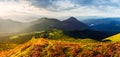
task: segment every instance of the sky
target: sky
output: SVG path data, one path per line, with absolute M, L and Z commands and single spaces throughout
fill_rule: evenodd
M 43 17 L 58 18 L 74 16 L 76 17 L 81 16 L 95 16 L 110 17 L 120 17 L 120 0 L 0 0 L 0 18 L 9 19 L 11 19 L 21 21 L 26 21 L 34 19 Z

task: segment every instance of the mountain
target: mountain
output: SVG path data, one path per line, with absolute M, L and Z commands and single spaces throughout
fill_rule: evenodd
M 65 20 L 61 21 L 57 20 L 59 19 L 49 18 L 42 18 L 35 21 L 33 21 L 29 23 L 31 26 L 25 29 L 23 32 L 34 32 L 35 33 L 36 32 L 45 31 L 43 34 L 46 34 L 46 32 L 48 36 L 49 33 L 48 32 L 52 30 L 56 29 L 64 31 L 63 35 L 64 33 L 67 37 L 68 36 L 75 38 L 80 38 L 84 39 L 85 38 L 89 38 L 97 40 L 101 40 L 102 39 L 110 36 L 116 34 L 116 33 L 111 32 L 97 31 L 89 29 L 89 26 L 88 26 L 82 22 L 78 21 L 75 17 L 71 17 Z M 29 40 L 31 37 L 32 36 L 29 36 Z M 41 34 L 37 34 L 40 36 Z M 21 37 L 21 38 L 25 38 L 23 37 L 25 36 Z M 61 35 L 60 33 L 59 35 Z M 43 36 L 42 38 L 44 38 Z
M 8 33 L 17 32 L 21 30 L 26 27 L 27 24 L 23 23 L 24 22 L 15 21 L 7 19 L 0 19 L 0 32 Z
M 42 18 L 32 22 L 30 22 L 31 26 L 27 29 L 25 30 L 30 31 L 39 31 L 46 30 L 57 29 L 66 30 L 64 31 L 68 30 L 66 31 L 77 30 L 83 30 L 88 29 L 88 26 L 83 23 L 79 21 L 75 18 L 73 17 L 72 17 L 68 18 L 69 19 L 62 21 L 57 20 L 59 19 L 49 18 Z
M 104 41 L 108 41 L 115 42 L 120 42 L 120 33 L 116 34 L 112 36 L 106 38 L 102 40 Z
M 92 30 L 88 27 L 90 26 L 88 26 L 82 22 L 78 20 L 74 17 L 71 17 L 67 19 L 62 21 L 59 20 L 54 18 L 41 18 L 37 20 L 27 23 L 20 22 L 11 20 L 5 20 L 3 19 L 1 23 L 0 21 L 0 32 L 14 32 L 25 33 L 30 34 L 26 32 L 36 32 L 45 31 L 47 32 L 52 30 L 57 29 L 64 31 L 65 35 L 75 38 L 89 38 L 97 40 L 101 40 L 102 39 L 110 36 L 116 33 L 107 32 L 99 31 L 95 31 L 94 29 Z M 99 22 L 98 22 L 100 24 L 104 24 Z
M 49 30 L 57 28 L 60 28 L 61 26 L 61 21 L 58 20 L 53 18 L 43 18 L 39 19 L 35 21 L 30 22 L 31 26 L 26 29 L 25 31 L 30 31 L 28 32 L 34 31 L 38 31 Z
M 81 22 L 74 17 L 71 17 L 66 20 L 62 21 L 63 30 L 69 30 L 67 31 L 77 30 L 81 30 L 79 31 L 84 30 L 90 28 L 85 24 Z
M 120 32 L 120 19 L 119 21 L 120 18 L 104 18 L 100 19 L 92 19 L 84 21 L 85 24 L 89 25 L 92 30 L 103 31 L 116 32 Z

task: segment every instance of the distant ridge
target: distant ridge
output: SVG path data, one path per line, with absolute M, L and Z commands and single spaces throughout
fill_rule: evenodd
M 27 27 L 27 24 L 22 22 L 12 20 L 8 19 L 0 19 L 0 32 L 7 33 L 19 32 L 20 31 Z
M 68 18 L 69 19 L 62 21 L 57 20 L 59 19 L 49 18 L 42 18 L 35 21 L 31 22 L 32 25 L 29 27 L 27 27 L 29 28 L 25 30 L 31 31 L 35 31 L 48 30 L 55 29 L 59 29 L 67 31 L 78 30 L 83 30 L 88 29 L 88 26 L 83 23 L 79 21 L 74 17 L 72 17 Z
M 102 18 L 98 19 L 94 19 L 84 20 L 83 22 L 89 26 L 92 30 L 102 31 L 115 32 L 120 32 L 120 18 Z

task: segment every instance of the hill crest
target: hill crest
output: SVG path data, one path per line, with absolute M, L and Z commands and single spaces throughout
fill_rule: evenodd
M 120 41 L 120 33 L 118 33 L 118 34 L 111 36 L 107 38 L 103 39 L 103 41 L 107 41 L 118 42 Z

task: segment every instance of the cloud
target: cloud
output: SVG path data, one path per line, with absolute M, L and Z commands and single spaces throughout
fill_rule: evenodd
M 44 9 L 42 9 L 32 6 L 31 3 L 26 0 L 8 0 L 10 1 L 6 0 L 2 0 L 4 1 L 0 0 L 0 17 L 7 19 L 12 19 L 20 21 L 23 21 L 25 19 L 32 19 L 40 17 L 39 18 L 42 16 L 46 16 L 47 15 L 46 12 L 49 12 Z
M 52 0 L 27 0 L 32 3 L 30 4 L 37 7 L 41 7 L 39 8 L 43 7 L 41 8 L 47 8 L 53 6 L 53 4 Z
M 84 6 L 87 7 L 85 6 L 89 7 L 93 7 L 103 9 L 108 6 L 116 7 L 120 6 L 120 4 L 117 2 L 120 2 L 120 0 L 28 0 L 31 4 L 32 5 L 40 8 L 44 8 L 52 11 L 59 11 L 70 10 L 78 8 L 81 6 Z
M 18 20 L 31 19 L 43 17 L 52 17 L 57 18 L 65 16 L 101 16 L 116 17 L 120 17 L 119 14 L 120 16 L 120 3 L 119 5 L 120 0 L 0 0 L 0 17 L 12 19 Z
M 72 1 L 68 0 L 28 0 L 31 4 L 31 5 L 39 8 L 43 8 L 51 11 L 62 11 L 66 10 L 73 9 L 75 5 L 70 2 Z

